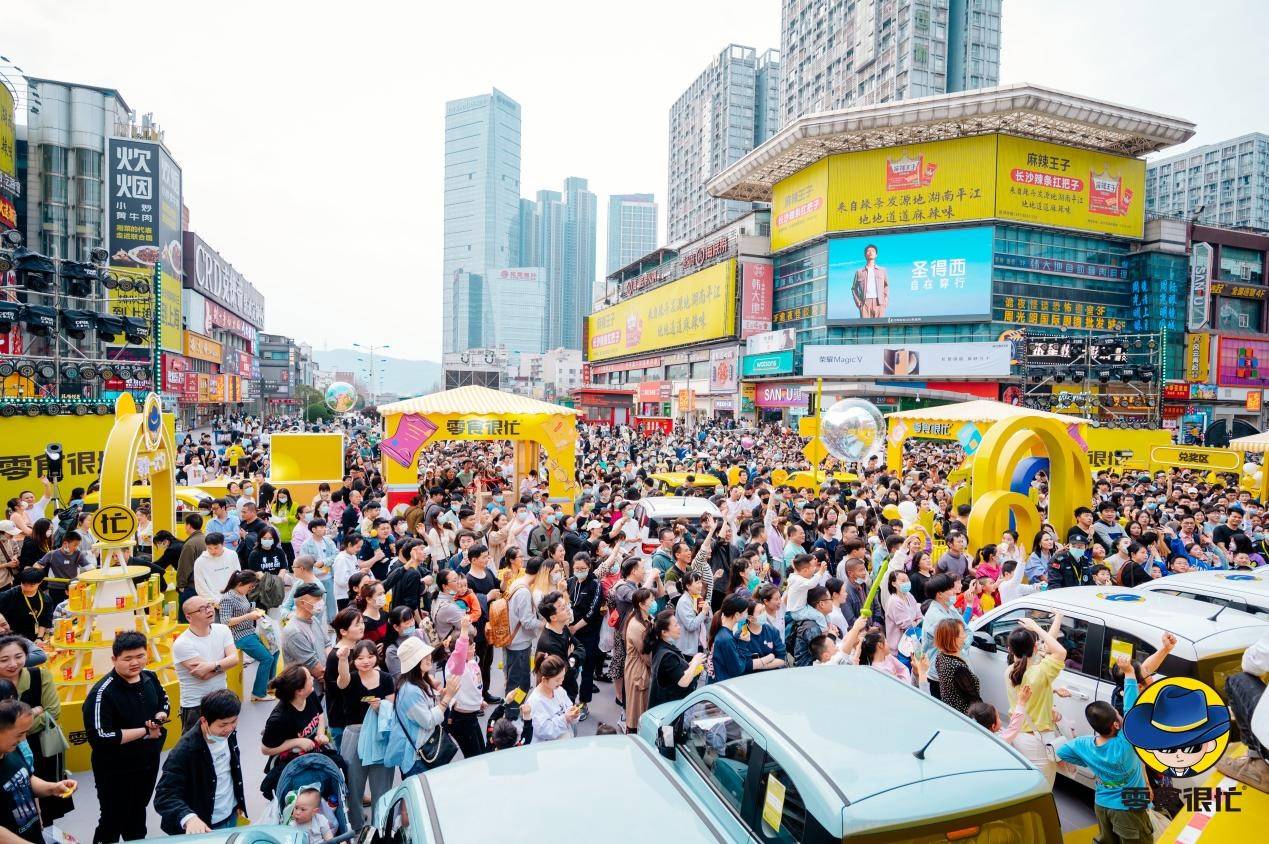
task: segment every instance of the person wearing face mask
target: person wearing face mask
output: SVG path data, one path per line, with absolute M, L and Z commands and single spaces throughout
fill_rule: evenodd
M 186 732 L 167 756 L 154 795 L 154 809 L 160 817 L 162 830 L 169 835 L 194 835 L 235 827 L 240 819 L 248 817 L 236 731 L 241 704 L 234 692 L 225 689 L 208 693 L 200 702 L 197 728 Z
M 536 660 L 542 660 L 546 654 L 554 654 L 564 661 L 567 666 L 563 686 L 570 700 L 578 700 L 578 672 L 584 659 L 584 649 L 571 630 L 574 619 L 573 610 L 562 592 L 551 592 L 544 597 L 538 607 L 538 614 L 542 617 L 544 624 L 536 644 Z
M 585 720 L 588 716 L 588 705 L 595 691 L 594 678 L 605 656 L 600 649 L 599 640 L 604 615 L 599 582 L 593 573 L 593 560 L 587 552 L 580 552 L 574 558 L 572 564 L 572 575 L 566 583 L 569 602 L 573 609 L 573 620 L 569 628 L 584 651 L 576 699 L 581 708 L 579 720 Z
M 458 580 L 464 576 L 451 569 L 444 568 L 437 572 L 435 578 L 438 592 L 429 612 L 437 635 L 445 645 L 446 651 L 455 638 L 467 613 L 455 600 L 458 589 Z
M 278 576 L 290 567 L 290 562 L 287 558 L 278 532 L 271 524 L 262 528 L 256 541 L 254 549 L 248 557 L 247 563 L 244 568 L 264 574 Z
M 558 517 L 553 507 L 549 506 L 543 507 L 539 515 L 539 523 L 529 534 L 527 542 L 528 552 L 531 556 L 545 556 L 548 549 L 555 544 L 561 542 L 562 535 L 557 523 Z
M 781 632 L 767 621 L 765 604 L 759 600 L 752 600 L 749 611 L 744 619 L 745 627 L 742 631 L 740 642 L 743 652 L 755 671 L 782 668 L 787 667 L 787 651 Z M 766 588 L 774 588 L 767 584 L 756 589 L 755 599 Z
M 278 533 L 278 541 L 286 559 L 287 568 L 294 561 L 295 549 L 292 543 L 295 528 L 298 522 L 298 510 L 288 488 L 280 488 L 274 495 L 269 512 L 269 522 Z
M 1068 546 L 1058 551 L 1050 561 L 1047 579 L 1048 589 L 1088 585 L 1087 562 L 1087 541 L 1077 534 L 1072 536 Z

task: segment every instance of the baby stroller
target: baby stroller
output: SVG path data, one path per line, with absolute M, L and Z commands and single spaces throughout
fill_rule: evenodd
M 307 753 L 288 762 L 278 778 L 273 804 L 270 813 L 272 822 L 285 824 L 289 820 L 285 815 L 288 794 L 308 786 L 317 787 L 322 797 L 320 810 L 330 823 L 334 833 L 334 842 L 351 840 L 356 835 L 350 828 L 346 812 L 347 797 L 344 776 L 335 762 L 320 753 Z

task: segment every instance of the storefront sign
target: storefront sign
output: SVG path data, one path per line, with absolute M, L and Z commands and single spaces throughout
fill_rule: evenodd
M 803 407 L 807 404 L 807 394 L 803 392 L 801 384 L 780 384 L 758 383 L 754 385 L 754 405 L 763 408 Z
M 1192 246 L 1192 252 L 1190 264 L 1190 285 L 1188 301 L 1188 311 L 1187 326 L 1190 331 L 1196 331 L 1206 327 L 1210 318 L 1210 281 L 1213 253 L 1212 247 L 1208 243 L 1196 242 Z
M 256 329 L 244 319 L 212 301 L 207 301 L 206 306 L 207 320 L 209 327 L 221 328 L 247 340 L 253 340 L 256 334 Z
M 1217 377 L 1216 381 L 1218 385 L 1227 386 L 1260 388 L 1269 387 L 1269 370 L 1261 364 L 1269 360 L 1269 342 L 1227 337 L 1222 336 L 1219 343 Z
M 588 316 L 588 360 L 593 361 L 733 336 L 735 331 L 735 280 L 736 263 L 733 258 Z
M 1024 270 L 1030 272 L 1097 279 L 1127 281 L 1128 272 L 1126 267 L 1084 262 L 1058 260 L 1033 256 L 1015 255 L 996 253 L 993 260 L 996 267 Z
M 1263 390 L 1250 390 L 1246 397 L 1244 406 L 1246 411 L 1257 412 L 1261 410 L 1263 402 Z
M 1190 384 L 1190 396 L 1192 401 L 1216 401 L 1218 393 L 1216 385 L 1212 384 L 1196 384 Z
M 220 343 L 202 335 L 187 330 L 184 334 L 184 354 L 189 357 L 214 363 L 219 365 L 223 364 L 223 349 Z
M 1150 450 L 1150 462 L 1152 467 L 1174 467 L 1220 471 L 1238 471 L 1242 464 L 1241 456 L 1236 452 L 1226 449 L 1170 446 L 1156 446 Z
M 1183 383 L 1168 383 L 1163 386 L 1162 394 L 1163 400 L 1178 401 L 1187 401 L 1190 397 L 1190 389 L 1189 384 Z
M 738 368 L 737 364 L 738 350 L 735 346 L 710 350 L 710 366 L 709 393 L 714 394 L 720 393 L 727 394 L 735 394 L 738 383 Z
M 1193 383 L 1206 383 L 1211 380 L 1210 366 L 1211 354 L 1211 335 L 1206 333 L 1187 334 L 1185 339 L 1186 347 L 1185 365 L 1186 369 L 1186 380 Z
M 183 356 L 164 352 L 163 357 L 163 370 L 164 378 L 163 391 L 171 393 L 184 394 L 186 377 L 191 368 L 191 361 Z
M 996 309 L 999 314 L 998 318 L 1004 322 L 1030 326 L 1115 331 L 1124 330 L 1127 325 L 1126 320 L 1118 318 L 1115 311 L 1105 306 L 1045 298 L 1004 296 L 999 299 L 1000 304 Z
M 649 381 L 639 384 L 637 396 L 640 403 L 658 403 L 670 400 L 671 390 L 671 383 L 667 381 Z
M 1215 282 L 1210 285 L 1210 291 L 1213 296 L 1224 296 L 1238 298 L 1262 300 L 1266 298 L 1267 288 L 1253 285 L 1247 285 L 1229 284 L 1221 282 Z
M 15 206 L 5 198 L 0 197 L 0 222 L 12 228 L 17 228 L 17 214 Z
M 744 260 L 741 264 L 741 303 L 740 338 L 744 339 L 771 330 L 773 290 L 773 268 L 771 264 L 764 264 Z
M 758 355 L 768 353 L 796 349 L 797 329 L 789 328 L 763 333 L 747 338 L 746 343 L 746 355 Z
M 696 408 L 696 396 L 695 392 L 689 389 L 681 389 L 678 393 L 678 410 L 681 412 L 693 412 Z
M 264 298 L 238 271 L 197 235 L 191 232 L 185 232 L 184 239 L 185 284 L 207 297 L 210 304 L 214 302 L 258 328 L 264 325 Z
M 958 377 L 998 378 L 1010 375 L 1011 344 L 1007 342 L 964 343 L 819 345 L 803 347 L 803 374 L 809 376 L 839 377 Z
M 794 352 L 790 350 L 753 355 L 747 355 L 743 358 L 741 374 L 745 377 L 757 377 L 792 373 L 794 365 Z
M 818 316 L 823 316 L 826 312 L 826 305 L 823 301 L 816 304 L 787 309 L 773 313 L 772 325 L 814 318 Z
M 10 180 L 15 184 L 17 180 L 13 178 L 16 174 L 16 132 L 15 103 L 12 93 L 5 84 L 0 84 L 0 178 L 3 182 L 0 187 L 15 196 L 19 194 L 9 189 Z
M 623 300 L 648 291 L 663 284 L 677 279 L 707 265 L 731 252 L 732 246 L 729 237 L 722 237 L 714 241 L 690 252 L 683 253 L 621 285 L 618 296 Z

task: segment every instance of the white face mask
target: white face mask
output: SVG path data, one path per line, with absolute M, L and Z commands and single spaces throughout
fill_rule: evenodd
M 274 540 L 271 538 L 264 538 L 260 540 L 260 542 L 262 548 L 267 550 L 272 548 L 274 544 Z
M 377 608 L 381 608 L 385 605 L 386 601 L 386 596 L 377 596 L 372 599 L 372 605 Z

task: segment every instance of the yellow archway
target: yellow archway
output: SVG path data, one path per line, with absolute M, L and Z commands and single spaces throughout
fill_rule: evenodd
M 102 459 L 100 506 L 115 504 L 131 508 L 131 488 L 138 476 L 138 460 L 143 457 L 148 460 L 151 495 L 151 518 L 155 532 L 164 529 L 176 533 L 175 460 L 177 451 L 172 433 L 164 422 L 160 400 L 157 394 L 149 393 L 139 412 L 131 393 L 123 392 L 115 403 L 115 423 L 108 436 Z

